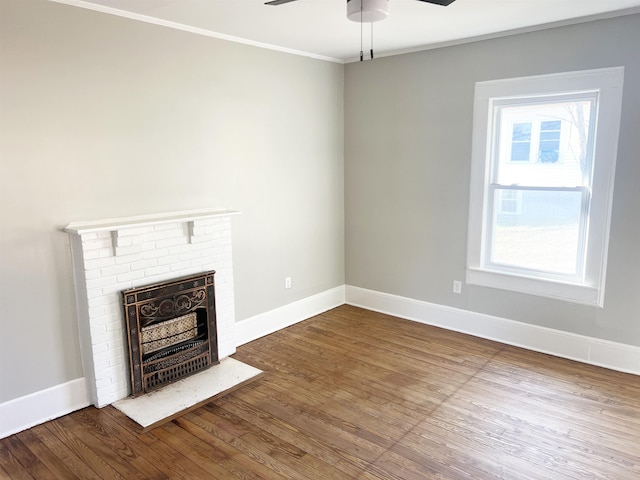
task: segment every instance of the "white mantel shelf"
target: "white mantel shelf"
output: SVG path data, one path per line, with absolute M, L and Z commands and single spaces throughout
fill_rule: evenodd
M 80 235 L 90 233 L 107 231 L 112 232 L 124 229 L 171 223 L 178 223 L 191 222 L 198 220 L 226 216 L 237 215 L 241 213 L 240 211 L 221 209 L 203 209 L 201 210 L 195 210 L 145 215 L 95 221 L 79 222 L 72 222 L 64 228 L 64 231 L 73 234 Z

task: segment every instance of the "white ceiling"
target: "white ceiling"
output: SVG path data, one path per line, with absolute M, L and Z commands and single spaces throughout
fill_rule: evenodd
M 265 6 L 263 0 L 52 0 L 73 5 L 203 34 L 338 62 L 348 62 L 359 58 L 361 39 L 361 25 L 346 19 L 346 0 L 299 0 L 278 6 Z M 376 57 L 464 42 L 471 39 L 488 38 L 513 32 L 533 30 L 553 26 L 640 12 L 640 0 L 457 0 L 446 8 L 414 0 L 389 0 L 389 18 L 373 24 L 373 46 Z M 368 54 L 371 38 L 369 24 L 364 24 L 364 49 Z

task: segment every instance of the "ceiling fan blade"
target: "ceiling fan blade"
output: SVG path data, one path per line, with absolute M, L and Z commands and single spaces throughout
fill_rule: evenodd
M 456 0 L 417 0 L 423 2 L 430 3 L 438 5 L 447 6 L 454 2 Z
M 291 2 L 296 0 L 274 0 L 272 1 L 266 2 L 265 5 L 279 5 Z

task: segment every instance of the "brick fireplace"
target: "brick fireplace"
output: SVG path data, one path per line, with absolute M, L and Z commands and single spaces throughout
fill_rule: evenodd
M 76 292 L 79 334 L 83 367 L 92 403 L 99 408 L 124 398 L 131 393 L 129 380 L 128 351 L 122 302 L 122 291 L 209 271 L 215 270 L 215 295 L 217 322 L 218 354 L 221 360 L 235 352 L 234 326 L 235 322 L 231 230 L 231 217 L 239 212 L 213 209 L 86 222 L 71 223 L 64 229 L 70 234 Z

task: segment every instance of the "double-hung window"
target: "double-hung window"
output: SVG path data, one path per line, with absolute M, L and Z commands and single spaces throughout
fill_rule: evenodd
M 593 305 L 603 305 L 608 236 L 622 93 L 623 67 L 476 83 L 475 96 L 467 271 L 468 283 L 544 296 Z

